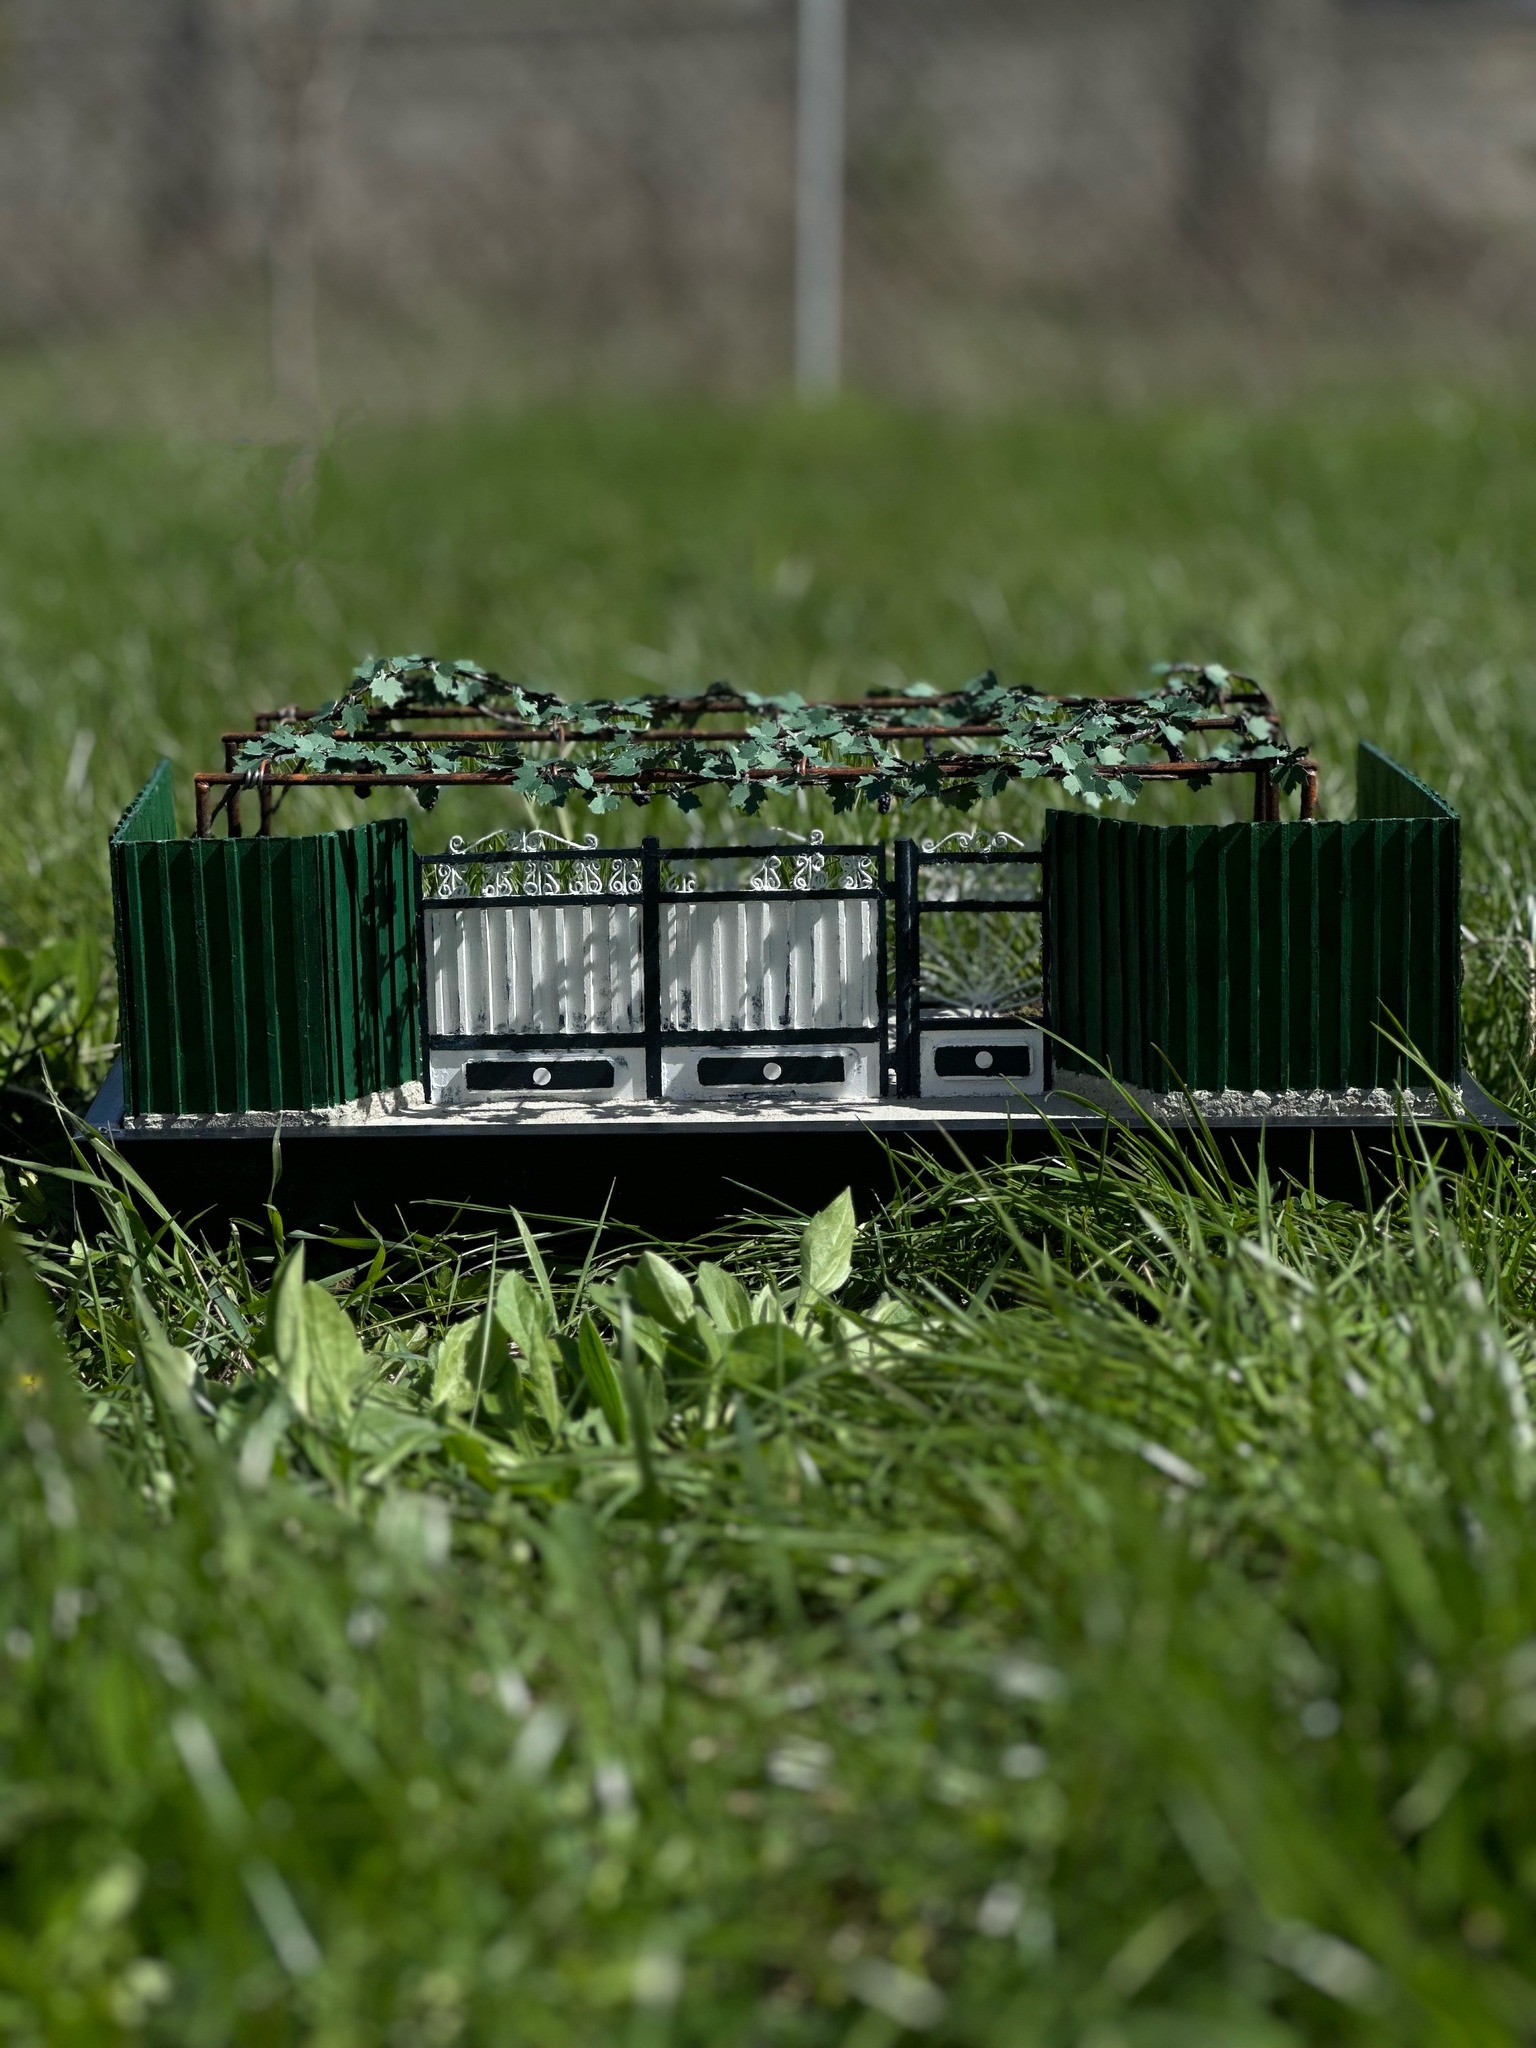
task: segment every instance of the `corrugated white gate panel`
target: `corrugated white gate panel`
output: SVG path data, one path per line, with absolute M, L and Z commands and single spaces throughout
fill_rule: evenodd
M 429 1027 L 434 1037 L 637 1032 L 642 1028 L 640 909 L 637 904 L 544 904 L 455 911 L 428 907 Z
M 801 901 L 787 894 L 748 902 L 712 901 L 707 897 L 664 904 L 662 918 L 663 1030 L 753 1032 L 856 1029 L 878 1026 L 880 1014 L 877 967 L 878 901 L 853 895 Z

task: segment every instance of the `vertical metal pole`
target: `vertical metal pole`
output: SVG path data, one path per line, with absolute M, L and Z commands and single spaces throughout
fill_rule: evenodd
M 841 378 L 843 298 L 843 250 L 847 27 L 846 0 L 799 0 L 797 107 L 795 315 L 795 377 L 797 393 L 804 398 L 835 394 Z
M 920 1094 L 920 942 L 918 849 L 915 842 L 899 839 L 895 844 L 895 967 L 897 1095 L 914 1098 Z
M 412 855 L 412 868 L 417 934 L 419 989 L 418 994 L 418 1025 L 420 1040 L 419 1051 L 424 1102 L 429 1105 L 432 1100 L 431 1065 L 431 1003 L 432 989 L 427 931 L 427 910 L 425 884 L 425 858 L 420 855 Z
M 642 841 L 641 872 L 642 982 L 643 1022 L 647 1098 L 660 1101 L 662 1094 L 662 1013 L 660 923 L 661 852 L 658 838 L 648 836 Z
M 1047 830 L 1042 832 L 1039 891 L 1041 902 L 1042 1025 L 1043 1029 L 1043 1089 L 1049 1095 L 1054 1084 L 1054 1058 L 1052 982 L 1054 971 L 1053 942 L 1052 891 L 1053 858 L 1047 817 Z
M 890 1066 L 892 1057 L 887 922 L 890 899 L 890 890 L 887 875 L 887 851 L 883 844 L 877 848 L 877 958 L 876 967 L 879 1003 L 880 1042 L 879 1049 L 879 1094 L 883 1099 L 890 1093 Z

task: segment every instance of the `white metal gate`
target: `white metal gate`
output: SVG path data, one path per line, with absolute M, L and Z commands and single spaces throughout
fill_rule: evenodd
M 639 904 L 544 905 L 519 907 L 477 903 L 432 913 L 428 925 L 429 1024 L 434 1037 L 569 1036 L 625 1034 L 642 1030 Z
M 420 860 L 424 1042 L 431 1099 L 471 1102 L 518 1094 L 705 1099 L 739 1093 L 858 1099 L 884 1092 L 887 1041 L 883 849 L 825 847 L 816 838 L 794 849 L 689 849 L 666 853 L 650 840 L 638 856 L 532 834 L 506 835 Z

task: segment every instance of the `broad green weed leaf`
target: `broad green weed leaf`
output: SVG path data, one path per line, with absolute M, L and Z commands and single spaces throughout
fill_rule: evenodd
M 140 1355 L 156 1390 L 168 1404 L 182 1411 L 190 1407 L 189 1392 L 196 1375 L 195 1362 L 184 1349 L 173 1346 L 139 1283 L 136 1279 L 132 1288 L 136 1319 L 139 1325 Z
M 533 1235 L 521 1213 L 513 1211 L 519 1232 L 538 1290 L 546 1305 L 552 1327 L 557 1317 L 556 1303 L 548 1271 Z
M 497 1483 L 497 1471 L 485 1438 L 468 1432 L 444 1435 L 442 1446 L 445 1455 L 468 1472 L 475 1481 L 489 1492 L 495 1490 Z
M 170 1417 L 194 1449 L 202 1447 L 202 1435 L 197 1424 L 190 1391 L 196 1375 L 195 1363 L 186 1351 L 172 1345 L 138 1279 L 134 1277 L 132 1288 L 139 1356 L 157 1405 Z
M 733 1334 L 720 1329 L 697 1310 L 676 1332 L 664 1332 L 655 1325 L 648 1326 L 662 1342 L 655 1348 L 644 1342 L 643 1334 L 647 1327 L 642 1318 L 635 1321 L 637 1339 L 657 1369 L 652 1376 L 654 1392 L 664 1404 L 669 1396 L 687 1400 L 714 1379 L 720 1359 Z
M 469 1363 L 470 1347 L 481 1330 L 481 1318 L 456 1325 L 447 1332 L 439 1344 L 432 1382 L 432 1402 L 434 1406 L 444 1406 L 453 1414 L 464 1414 L 474 1403 L 474 1386 Z
M 819 1361 L 807 1341 L 785 1321 L 772 1324 L 757 1324 L 734 1334 L 723 1356 L 722 1368 L 728 1378 L 738 1385 L 787 1384 L 813 1369 Z
M 850 1191 L 845 1189 L 830 1205 L 809 1221 L 802 1238 L 800 1252 L 801 1283 L 804 1296 L 828 1297 L 844 1285 L 850 1276 L 857 1223 Z
M 553 1333 L 554 1321 L 549 1303 L 521 1274 L 514 1271 L 503 1275 L 497 1287 L 495 1299 L 495 1312 L 508 1337 L 526 1357 L 531 1358 Z
M 507 1397 L 516 1404 L 518 1422 L 522 1420 L 521 1378 L 526 1376 L 538 1411 L 552 1434 L 560 1428 L 564 1413 L 554 1367 L 555 1345 L 554 1318 L 550 1302 L 519 1273 L 510 1271 L 501 1278 L 495 1294 L 495 1313 L 499 1323 L 522 1357 L 521 1371 L 506 1375 Z
M 723 1333 L 746 1328 L 753 1320 L 751 1301 L 741 1283 L 717 1264 L 705 1262 L 698 1267 L 696 1275 L 697 1291 L 711 1319 Z
M 590 1316 L 583 1316 L 577 1334 L 577 1352 L 584 1378 L 600 1408 L 616 1441 L 623 1443 L 628 1441 L 628 1428 L 622 1392 L 614 1364 Z
M 369 1457 L 367 1483 L 376 1485 L 415 1455 L 434 1449 L 442 1439 L 437 1425 L 393 1402 L 368 1396 L 359 1405 L 348 1430 L 349 1446 Z
M 525 1358 L 524 1373 L 536 1407 L 551 1435 L 557 1434 L 563 1425 L 565 1411 L 555 1367 L 555 1348 L 553 1342 L 542 1346 L 535 1355 Z
M 373 1369 L 348 1315 L 323 1286 L 305 1281 L 302 1245 L 285 1262 L 274 1285 L 268 1329 L 270 1347 L 282 1385 L 300 1414 L 312 1422 L 333 1427 L 346 1423 L 359 1390 L 372 1376 Z
M 495 1310 L 490 1309 L 448 1331 L 439 1346 L 432 1391 L 433 1405 L 443 1405 L 454 1415 L 505 1415 L 515 1423 L 522 1419 L 518 1375 L 511 1365 L 506 1327 Z
M 633 1271 L 632 1286 L 634 1298 L 641 1310 L 668 1328 L 678 1329 L 693 1312 L 694 1300 L 692 1287 L 682 1273 L 657 1253 L 649 1250 L 642 1254 Z

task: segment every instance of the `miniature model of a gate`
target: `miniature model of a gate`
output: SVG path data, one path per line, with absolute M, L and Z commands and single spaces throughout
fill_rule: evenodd
M 887 863 L 883 847 L 823 845 L 818 838 L 792 849 L 663 849 L 652 839 L 634 853 L 528 834 L 505 835 L 418 859 L 426 1083 L 432 1100 L 470 1104 L 518 1095 L 631 1101 L 777 1093 L 810 1100 L 866 1099 L 886 1092 L 890 1039 L 886 962 Z
M 1392 1087 L 1416 1069 L 1453 1081 L 1460 1073 L 1460 819 L 1445 799 L 1368 743 L 1360 748 L 1355 819 L 1277 821 L 1270 789 L 1253 824 L 1153 825 L 1050 807 L 1038 852 L 1001 837 L 836 846 L 605 849 L 536 833 L 413 857 L 404 820 L 303 837 L 179 838 L 167 763 L 159 765 L 111 841 L 126 1114 L 185 1116 L 331 1108 L 423 1077 L 433 1102 L 468 1104 L 546 1095 L 638 1101 L 779 1096 L 787 1102 L 957 1097 L 1009 1102 L 1048 1086 L 1047 1044 L 1064 1073 L 1088 1066 L 1151 1089 L 1326 1090 Z M 959 936 L 996 933 L 988 961 Z

